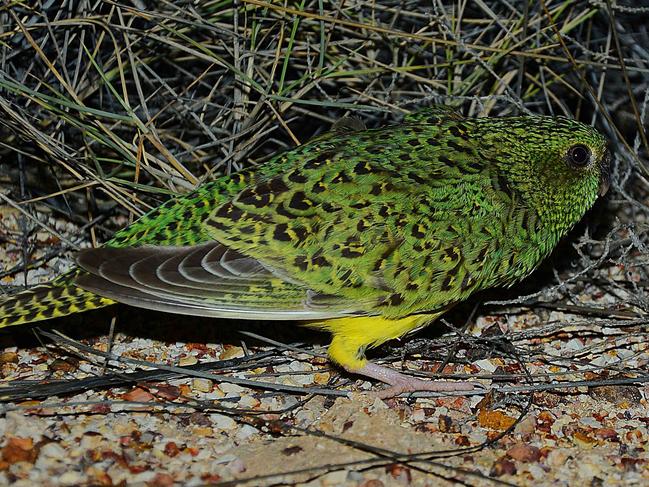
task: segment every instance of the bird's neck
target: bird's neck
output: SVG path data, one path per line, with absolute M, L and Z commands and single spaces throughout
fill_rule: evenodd
M 544 191 L 535 194 L 535 200 L 530 202 L 538 216 L 541 228 L 546 228 L 557 234 L 557 239 L 561 238 L 565 234 L 577 223 L 581 220 L 588 209 L 594 204 L 596 197 L 596 191 L 583 190 L 569 186 L 564 189 L 556 190 L 552 192 Z

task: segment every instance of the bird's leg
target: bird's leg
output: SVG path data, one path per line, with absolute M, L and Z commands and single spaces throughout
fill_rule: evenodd
M 366 376 L 388 384 L 390 387 L 377 393 L 377 396 L 382 399 L 391 398 L 403 393 L 422 391 L 445 392 L 470 391 L 481 386 L 472 382 L 462 381 L 452 382 L 448 381 L 424 380 L 402 374 L 396 370 L 369 362 L 367 362 L 363 367 L 356 369 L 352 367 L 344 367 L 349 372 Z
M 365 350 L 369 347 L 382 343 L 389 339 L 399 337 L 420 327 L 434 319 L 437 315 L 416 315 L 397 320 L 391 320 L 376 316 L 343 318 L 331 320 L 315 325 L 319 328 L 327 329 L 333 333 L 333 338 L 328 351 L 329 356 L 333 362 L 337 363 L 350 373 L 358 374 L 384 382 L 390 386 L 377 395 L 382 398 L 389 398 L 403 393 L 421 391 L 446 392 L 471 391 L 481 386 L 470 382 L 423 380 L 402 374 L 392 369 L 371 363 L 365 357 Z

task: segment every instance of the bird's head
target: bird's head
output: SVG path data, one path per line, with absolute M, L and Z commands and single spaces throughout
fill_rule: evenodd
M 609 188 L 611 155 L 607 148 L 607 140 L 591 126 L 563 117 L 525 116 L 495 119 L 497 125 L 489 129 L 483 126 L 483 135 L 494 149 L 500 170 L 510 187 L 516 191 L 525 204 L 535 209 L 542 218 L 559 219 L 559 223 L 572 226 L 593 205 L 598 196 L 603 196 Z

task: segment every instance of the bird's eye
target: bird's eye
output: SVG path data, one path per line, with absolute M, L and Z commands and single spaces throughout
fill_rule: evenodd
M 582 144 L 577 144 L 572 146 L 568 149 L 567 156 L 568 162 L 574 167 L 578 167 L 578 168 L 586 166 L 589 162 L 591 157 L 591 150 L 586 146 Z

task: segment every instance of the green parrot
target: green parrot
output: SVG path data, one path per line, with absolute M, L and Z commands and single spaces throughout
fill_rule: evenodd
M 531 273 L 609 187 L 610 157 L 605 138 L 591 127 L 567 118 L 540 116 L 468 118 L 436 106 L 405 117 L 401 124 L 368 130 L 355 119 L 344 119 L 329 132 L 275 157 L 263 165 L 217 179 L 160 206 L 121 231 L 101 248 L 80 251 L 77 258 L 78 268 L 48 283 L 13 295 L 0 302 L 0 328 L 68 315 L 117 303 L 181 314 L 240 319 L 293 320 L 331 332 L 333 338 L 328 350 L 331 360 L 351 372 L 380 380 L 392 386 L 381 393 L 384 397 L 416 390 L 471 390 L 473 382 L 419 380 L 367 361 L 366 350 L 430 324 L 451 307 L 483 288 L 513 285 Z

